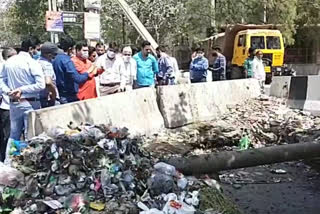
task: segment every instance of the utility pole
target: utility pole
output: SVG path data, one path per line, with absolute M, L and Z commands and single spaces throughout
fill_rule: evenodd
M 48 0 L 48 10 L 51 11 L 52 11 L 52 1 L 50 0 Z M 55 33 L 51 32 L 50 33 L 51 42 L 54 43 L 54 34 Z
M 213 13 L 213 17 L 211 23 L 211 27 L 214 29 L 216 29 L 216 0 L 211 0 L 211 8 Z
M 57 11 L 57 0 L 52 0 L 52 9 L 53 11 Z M 53 33 L 53 43 L 58 43 L 58 34 L 57 33 Z
M 263 15 L 264 13 L 263 21 L 265 25 L 267 22 L 267 1 L 265 0 L 263 4 L 264 4 L 264 12 Z

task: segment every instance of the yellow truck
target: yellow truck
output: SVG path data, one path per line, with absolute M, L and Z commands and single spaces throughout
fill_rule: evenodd
M 270 82 L 272 77 L 272 73 L 282 71 L 284 60 L 284 44 L 282 35 L 279 30 L 275 29 L 273 25 L 236 25 L 231 27 L 227 27 L 226 32 L 217 35 L 203 41 L 207 42 L 206 48 L 209 61 L 213 60 L 211 55 L 212 48 L 218 47 L 222 50 L 222 54 L 225 55 L 227 62 L 228 71 L 227 71 L 229 79 L 238 79 L 244 77 L 244 62 L 248 55 L 249 48 L 253 48 L 262 51 L 264 55 L 263 59 L 265 66 L 265 71 L 267 75 L 267 82 Z

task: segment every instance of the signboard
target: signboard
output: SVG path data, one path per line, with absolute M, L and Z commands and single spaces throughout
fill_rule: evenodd
M 100 14 L 92 13 L 85 13 L 84 16 L 84 31 L 85 39 L 99 40 L 100 38 Z
M 51 11 L 46 11 L 46 30 L 49 32 L 63 32 L 63 17 L 61 12 Z
M 100 9 L 101 7 L 101 0 L 84 0 L 84 7 L 88 9 Z
M 77 14 L 72 13 L 68 13 L 64 12 L 63 15 L 63 22 L 66 23 L 76 23 L 77 21 Z

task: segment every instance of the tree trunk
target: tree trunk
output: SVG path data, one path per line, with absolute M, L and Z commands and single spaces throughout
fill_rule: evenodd
M 295 144 L 267 147 L 263 148 L 240 151 L 222 152 L 197 156 L 193 156 L 186 158 L 183 157 L 181 158 L 174 157 L 167 160 L 166 162 L 176 167 L 176 169 L 186 175 L 194 175 L 215 173 L 220 171 L 233 169 L 240 168 L 251 167 L 261 165 L 269 164 L 306 159 L 314 158 L 320 156 L 320 143 L 299 143 Z

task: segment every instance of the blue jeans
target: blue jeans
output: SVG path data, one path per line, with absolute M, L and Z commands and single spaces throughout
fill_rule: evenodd
M 11 126 L 10 124 L 11 129 L 10 134 L 10 138 L 14 140 L 20 140 L 21 136 L 24 130 L 25 137 L 27 132 L 28 118 L 28 113 L 31 111 L 35 110 L 40 109 L 40 102 L 38 101 L 33 101 L 31 102 L 27 101 L 22 101 L 24 102 L 14 103 L 10 103 L 10 118 Z

